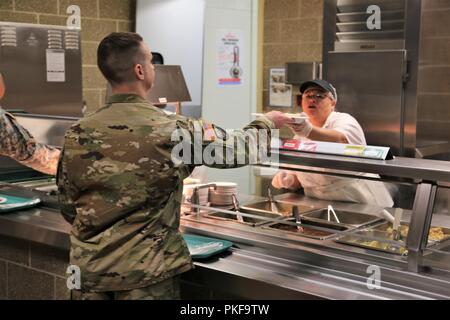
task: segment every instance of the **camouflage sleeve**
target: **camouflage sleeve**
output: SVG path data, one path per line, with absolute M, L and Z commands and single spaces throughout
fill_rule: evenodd
M 58 194 L 58 198 L 60 206 L 61 213 L 65 220 L 71 224 L 73 224 L 77 214 L 75 209 L 76 207 L 71 199 L 75 198 L 76 191 L 74 190 L 75 186 L 72 184 L 67 183 L 68 180 L 66 171 L 61 160 L 58 165 L 57 170 L 56 183 L 59 190 Z M 61 152 L 61 159 L 64 152 L 64 148 Z
M 60 152 L 57 148 L 53 148 L 36 142 L 32 135 L 23 127 L 19 124 L 13 116 L 0 108 L 0 154 L 4 156 L 8 156 L 21 163 L 38 171 L 55 176 Z
M 262 118 L 253 121 L 242 129 L 237 129 L 225 130 L 204 120 L 194 120 L 190 119 L 177 121 L 178 131 L 172 135 L 172 141 L 176 143 L 172 150 L 172 161 L 196 166 L 200 165 L 204 165 L 215 168 L 234 168 L 251 164 L 256 164 L 268 159 L 270 155 L 270 148 L 271 134 L 274 127 L 273 123 L 268 118 Z
M 23 164 L 36 170 L 49 175 L 56 175 L 59 157 L 60 157 L 60 150 L 56 148 L 41 144 L 36 142 L 35 151 L 31 157 L 25 160 L 19 162 Z

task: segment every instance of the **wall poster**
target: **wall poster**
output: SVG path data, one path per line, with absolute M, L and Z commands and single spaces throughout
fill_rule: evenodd
M 218 79 L 218 86 L 241 85 L 243 82 L 244 67 L 242 63 L 241 57 L 243 57 L 243 30 L 237 30 L 219 29 L 217 35 L 217 71 Z
M 65 82 L 65 51 L 61 49 L 46 49 L 46 62 L 47 78 L 47 82 Z
M 285 68 L 271 68 L 269 78 L 269 105 L 275 107 L 292 107 L 292 85 L 285 83 L 286 79 L 285 72 Z

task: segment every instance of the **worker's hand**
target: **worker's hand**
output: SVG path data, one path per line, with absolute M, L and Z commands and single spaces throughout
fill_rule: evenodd
M 287 189 L 296 189 L 301 187 L 301 185 L 297 178 L 296 178 L 295 174 L 284 171 L 279 171 L 273 178 L 272 182 L 272 186 L 278 189 L 284 188 Z
M 297 118 L 299 119 L 295 119 L 295 122 L 291 122 L 287 124 L 295 133 L 297 135 L 303 137 L 308 137 L 311 132 L 313 128 L 313 126 L 308 119 L 301 119 Z
M 286 115 L 282 112 L 278 111 L 272 111 L 265 114 L 265 116 L 273 122 L 276 128 L 280 128 L 284 125 L 292 122 L 292 119 Z

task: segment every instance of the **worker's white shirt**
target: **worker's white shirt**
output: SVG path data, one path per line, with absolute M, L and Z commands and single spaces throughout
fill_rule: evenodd
M 347 139 L 349 144 L 366 145 L 366 142 L 363 130 L 355 118 L 350 115 L 350 114 L 338 112 L 332 112 L 329 116 L 322 127 L 322 128 L 335 130 L 341 132 Z M 303 116 L 307 116 L 306 114 L 302 113 Z
M 302 185 L 306 195 L 316 198 L 328 200 L 335 200 L 374 204 L 384 207 L 392 207 L 393 202 L 391 197 L 383 182 L 373 181 L 359 179 L 343 178 L 321 174 L 315 174 L 300 172 L 295 172 L 295 174 Z M 366 142 L 363 130 L 355 118 L 346 113 L 332 112 L 327 119 L 322 128 L 335 130 L 340 132 L 345 135 L 349 144 L 366 145 Z M 353 172 L 338 170 L 331 170 L 334 172 L 356 174 Z M 378 175 L 373 174 L 357 173 L 360 175 L 378 177 Z M 297 136 L 294 138 L 304 141 L 310 141 L 309 139 Z M 317 171 L 332 171 L 328 169 L 317 168 Z

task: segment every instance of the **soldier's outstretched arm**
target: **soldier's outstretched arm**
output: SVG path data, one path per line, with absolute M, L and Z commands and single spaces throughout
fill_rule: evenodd
M 264 116 L 252 122 L 242 129 L 225 130 L 204 120 L 194 120 L 190 119 L 178 122 L 178 130 L 172 136 L 172 141 L 177 143 L 172 150 L 172 161 L 182 163 L 188 165 L 204 165 L 216 168 L 234 168 L 252 164 L 260 163 L 269 154 L 271 137 L 275 128 L 274 122 Z
M 34 152 L 30 158 L 21 161 L 19 162 L 23 164 L 36 170 L 49 175 L 56 175 L 58 163 L 61 151 L 59 149 L 42 144 L 36 143 Z
M 52 175 L 56 175 L 56 171 L 58 163 L 60 152 L 57 148 L 50 147 L 36 142 L 32 135 L 22 126 L 17 121 L 12 115 L 0 108 L 0 155 L 7 156 L 35 170 Z

